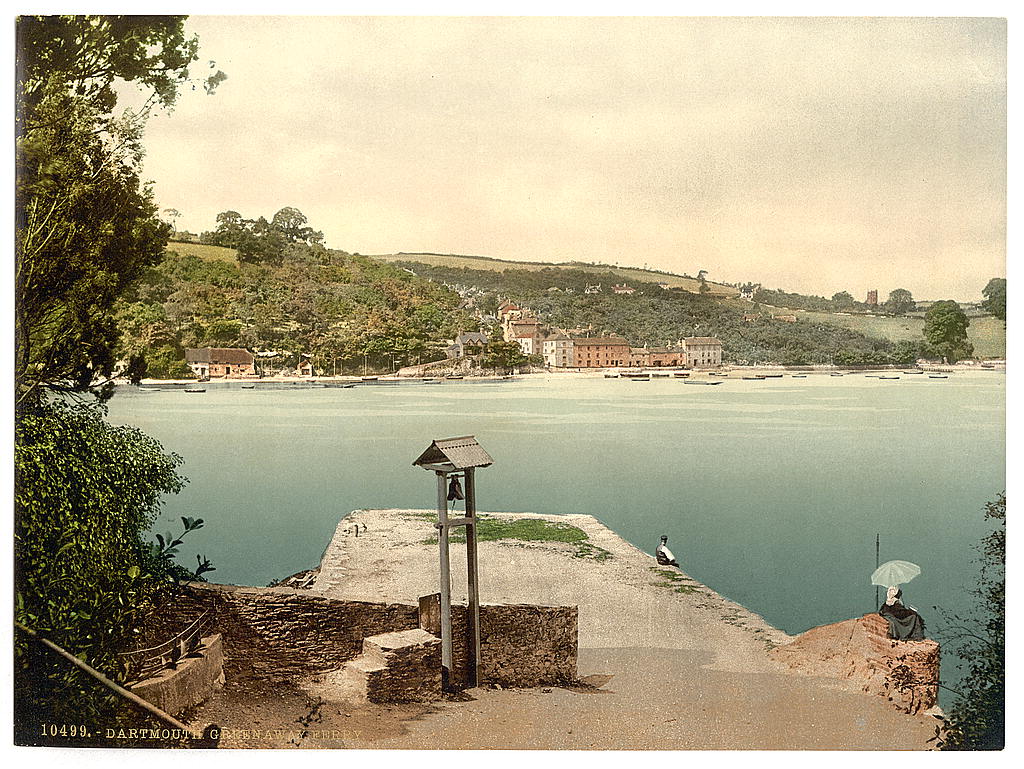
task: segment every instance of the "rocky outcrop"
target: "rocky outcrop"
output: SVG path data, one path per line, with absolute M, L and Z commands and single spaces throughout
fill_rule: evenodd
M 896 641 L 888 638 L 888 622 L 876 612 L 861 617 L 814 628 L 800 635 L 792 642 L 774 649 L 771 654 L 795 670 L 808 675 L 838 678 L 849 682 L 863 691 L 883 696 L 898 709 L 907 713 L 916 713 L 936 706 L 939 675 L 939 644 L 933 640 L 911 641 Z

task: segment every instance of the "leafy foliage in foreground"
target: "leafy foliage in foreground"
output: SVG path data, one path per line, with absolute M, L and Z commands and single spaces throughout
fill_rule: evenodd
M 996 522 L 998 528 L 982 540 L 980 549 L 981 565 L 978 587 L 971 591 L 976 600 L 974 611 L 968 616 L 945 615 L 948 627 L 943 633 L 943 638 L 954 644 L 955 654 L 963 661 L 958 666 L 965 674 L 954 704 L 947 716 L 947 731 L 940 748 L 944 750 L 1001 750 L 1005 743 L 1005 617 L 1006 499 L 1004 493 L 985 506 L 985 518 Z
M 170 553 L 147 542 L 144 535 L 157 517 L 163 494 L 179 492 L 184 482 L 176 472 L 181 458 L 164 452 L 157 442 L 134 428 L 109 426 L 96 406 L 55 402 L 21 415 L 15 426 L 15 619 L 80 657 L 115 681 L 123 681 L 129 672 L 118 654 L 131 648 L 157 593 L 170 577 L 183 575 Z M 81 723 L 81 719 L 99 715 L 110 704 L 97 695 L 95 685 L 50 652 L 18 634 L 15 647 L 19 722 Z

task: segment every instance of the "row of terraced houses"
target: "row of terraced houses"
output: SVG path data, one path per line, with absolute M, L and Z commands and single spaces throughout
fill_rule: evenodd
M 528 312 L 514 303 L 506 301 L 499 306 L 497 316 L 503 328 L 503 336 L 506 341 L 516 341 L 527 355 L 542 354 L 546 366 L 561 368 L 658 367 L 708 368 L 720 366 L 722 361 L 722 344 L 715 337 L 688 337 L 669 347 L 632 347 L 626 339 L 616 336 L 591 336 L 550 330 Z

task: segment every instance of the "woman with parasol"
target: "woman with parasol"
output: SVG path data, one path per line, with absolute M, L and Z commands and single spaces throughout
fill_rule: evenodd
M 914 564 L 904 561 L 890 561 L 876 569 L 872 577 L 872 584 L 887 587 L 886 600 L 879 609 L 878 613 L 887 620 L 889 627 L 889 637 L 895 640 L 923 640 L 925 627 L 923 620 L 915 608 L 902 604 L 902 592 L 899 585 L 907 582 L 920 574 L 920 568 Z

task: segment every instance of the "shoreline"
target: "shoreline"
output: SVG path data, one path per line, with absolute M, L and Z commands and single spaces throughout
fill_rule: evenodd
M 850 367 L 761 365 L 755 366 L 724 365 L 716 368 L 692 369 L 669 367 L 558 368 L 505 375 L 469 375 L 450 378 L 445 376 L 403 375 L 396 373 L 361 376 L 265 377 L 226 377 L 203 381 L 195 379 L 163 379 L 143 378 L 138 386 L 181 385 L 202 385 L 284 383 L 315 385 L 325 383 L 354 384 L 371 384 L 377 381 L 393 383 L 409 383 L 440 380 L 449 383 L 464 381 L 496 381 L 548 377 L 571 378 L 603 378 L 607 375 L 626 373 L 631 374 L 671 375 L 678 372 L 698 377 L 733 373 L 744 376 L 756 375 L 760 373 L 806 376 L 830 376 L 834 373 L 852 376 L 874 372 L 921 371 L 925 373 L 1006 372 L 1005 360 L 982 364 L 935 364 Z M 119 379 L 116 386 L 132 386 L 127 382 Z

